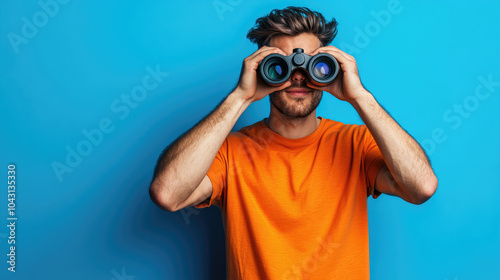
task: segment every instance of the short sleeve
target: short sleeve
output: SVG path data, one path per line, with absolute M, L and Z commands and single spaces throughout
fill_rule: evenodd
M 227 165 L 227 160 L 228 142 L 227 138 L 226 138 L 220 148 L 211 166 L 206 175 L 208 176 L 212 184 L 212 195 L 204 201 L 194 206 L 196 208 L 203 208 L 211 206 L 213 204 L 220 206 L 220 202 L 226 185 Z
M 377 175 L 381 168 L 384 166 L 385 162 L 381 153 L 381 152 L 372 135 L 366 126 L 365 126 L 363 155 L 364 169 L 367 181 L 367 196 L 372 195 L 373 198 L 377 198 L 381 193 L 375 189 L 375 183 Z

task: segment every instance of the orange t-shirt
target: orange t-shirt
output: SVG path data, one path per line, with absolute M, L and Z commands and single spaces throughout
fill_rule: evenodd
M 262 120 L 237 132 L 231 132 L 223 143 L 207 174 L 213 184 L 213 192 L 210 198 L 194 207 L 198 208 L 207 207 L 213 204 L 221 208 L 226 236 L 227 279 L 369 279 L 369 247 L 367 211 L 367 197 L 371 194 L 375 199 L 380 193 L 373 189 L 377 173 L 385 162 L 371 134 L 365 125 L 348 125 L 320 117 L 321 122 L 318 128 L 307 136 L 297 139 L 289 139 L 274 132 Z

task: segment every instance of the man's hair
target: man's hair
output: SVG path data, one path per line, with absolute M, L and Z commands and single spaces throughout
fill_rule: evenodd
M 267 15 L 257 19 L 254 27 L 249 30 L 247 37 L 250 41 L 257 44 L 259 48 L 265 45 L 268 45 L 273 37 L 281 35 L 295 36 L 304 33 L 311 33 L 317 36 L 321 43 L 321 46 L 329 45 L 335 37 L 337 33 L 337 27 L 338 23 L 334 18 L 329 22 L 327 22 L 321 13 L 313 11 L 304 7 L 296 7 L 290 6 L 284 9 L 274 9 Z

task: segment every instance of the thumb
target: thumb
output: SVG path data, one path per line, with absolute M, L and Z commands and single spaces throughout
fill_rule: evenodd
M 287 81 L 282 85 L 280 86 L 275 88 L 275 91 L 280 91 L 291 86 L 293 84 L 289 81 Z
M 306 85 L 307 87 L 319 90 L 323 90 L 324 92 L 325 88 L 326 87 L 321 87 L 311 83 L 308 81 L 306 81 Z

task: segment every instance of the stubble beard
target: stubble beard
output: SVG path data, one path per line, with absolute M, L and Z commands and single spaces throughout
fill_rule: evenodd
M 297 119 L 304 118 L 308 116 L 316 109 L 322 99 L 323 91 L 313 89 L 308 87 L 303 83 L 293 83 L 292 86 L 283 90 L 273 92 L 269 95 L 271 104 L 281 113 L 286 117 L 290 119 Z M 290 88 L 303 88 L 308 90 L 312 90 L 312 92 L 303 97 L 288 97 L 285 91 Z M 313 95 L 310 98 L 309 95 Z

